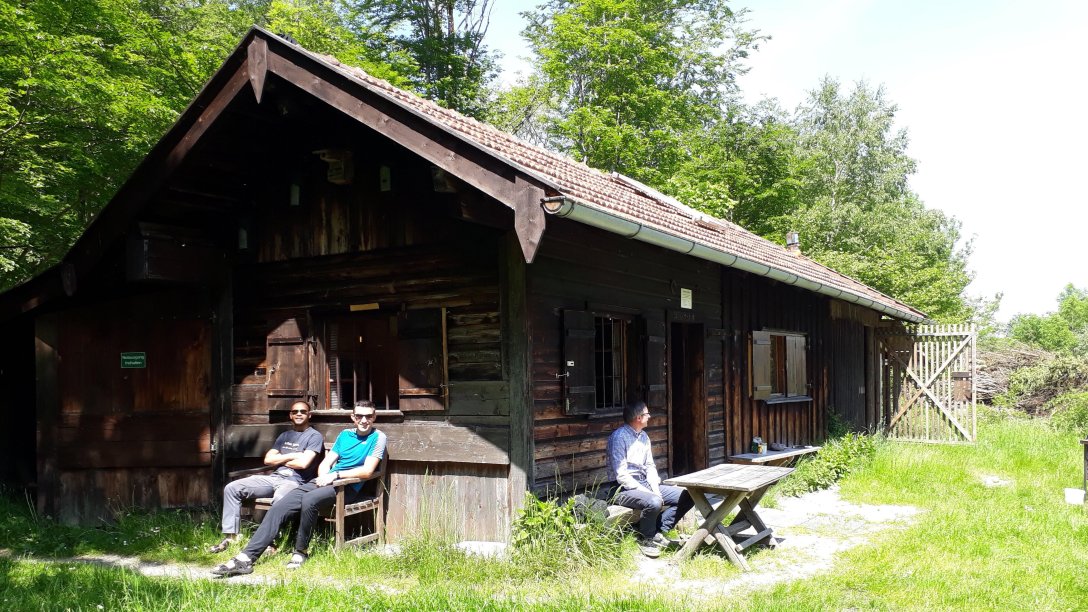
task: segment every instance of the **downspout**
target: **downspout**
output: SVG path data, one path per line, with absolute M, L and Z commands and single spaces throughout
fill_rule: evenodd
M 544 198 L 542 204 L 546 213 L 562 218 L 566 218 L 610 232 L 623 237 L 637 240 L 781 282 L 878 311 L 896 318 L 916 323 L 925 320 L 918 315 L 878 303 L 866 297 L 817 282 L 774 267 L 697 243 L 691 240 L 575 201 L 565 196 Z

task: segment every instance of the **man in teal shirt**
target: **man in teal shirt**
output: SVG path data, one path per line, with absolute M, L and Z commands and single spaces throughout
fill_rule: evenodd
M 254 563 L 275 538 L 284 522 L 295 516 L 300 517 L 294 552 L 287 566 L 291 570 L 302 565 L 308 557 L 307 551 L 320 510 L 333 506 L 336 493 L 332 483 L 339 478 L 368 479 L 375 473 L 385 453 L 386 435 L 372 427 L 376 412 L 374 404 L 367 399 L 355 404 L 352 417 L 355 423 L 355 428 L 342 431 L 318 468 L 318 476 L 293 490 L 272 505 L 263 521 L 241 553 L 212 570 L 213 575 L 228 576 L 252 573 Z M 362 483 L 348 486 L 346 503 L 356 502 L 361 495 Z

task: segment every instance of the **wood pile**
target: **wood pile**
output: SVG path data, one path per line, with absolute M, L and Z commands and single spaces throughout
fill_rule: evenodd
M 1010 375 L 1017 369 L 1037 364 L 1053 356 L 1048 351 L 1023 345 L 1005 346 L 995 349 L 980 352 L 978 358 L 978 366 L 976 383 L 976 400 L 988 403 L 996 396 L 1008 390 Z

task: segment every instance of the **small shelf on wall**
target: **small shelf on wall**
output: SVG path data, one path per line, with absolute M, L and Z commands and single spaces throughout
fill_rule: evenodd
M 815 401 L 811 396 L 788 396 L 786 397 L 774 397 L 761 400 L 768 405 L 773 405 L 791 403 L 807 403 Z

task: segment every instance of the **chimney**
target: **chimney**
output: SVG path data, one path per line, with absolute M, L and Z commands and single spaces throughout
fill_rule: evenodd
M 787 251 L 797 255 L 801 255 L 801 251 L 798 232 L 794 231 L 786 232 L 785 238 Z

